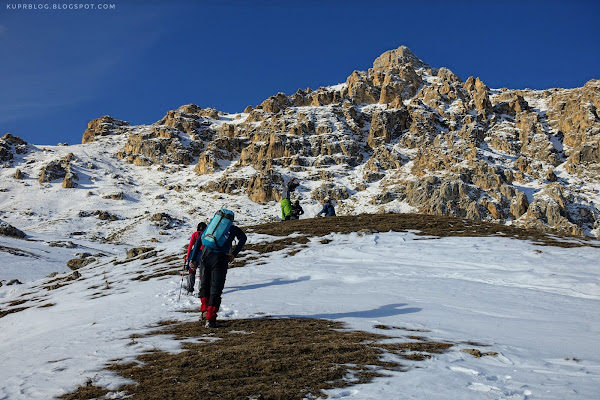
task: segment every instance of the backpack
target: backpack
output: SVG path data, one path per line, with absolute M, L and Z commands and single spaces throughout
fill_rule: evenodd
M 216 251 L 224 245 L 229 236 L 229 231 L 233 223 L 234 215 L 232 211 L 225 209 L 220 209 L 213 217 L 205 230 L 202 234 L 202 243 L 205 247 Z
M 289 218 L 292 214 L 292 208 L 291 203 L 289 199 L 283 199 L 281 202 L 282 220 L 285 220 Z

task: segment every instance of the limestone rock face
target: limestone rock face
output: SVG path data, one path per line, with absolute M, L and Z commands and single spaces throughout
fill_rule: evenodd
M 179 109 L 168 111 L 165 117 L 164 117 L 155 124 L 161 127 L 171 128 L 171 132 L 173 130 L 187 133 L 191 136 L 200 135 L 206 130 L 207 121 L 211 119 L 217 120 L 219 117 L 217 110 L 213 108 L 202 109 L 202 108 L 194 104 L 190 104 L 180 107 Z
M 597 110 L 600 108 L 600 80 L 591 80 L 585 84 L 582 88 L 558 91 L 552 94 L 547 114 L 550 125 L 558 131 L 563 133 L 564 137 L 563 145 L 575 149 L 583 143 L 597 140 L 600 133 L 600 117 Z
M 117 154 L 118 157 L 125 159 L 135 165 L 142 166 L 165 163 L 184 164 L 188 164 L 193 161 L 193 149 L 184 147 L 181 142 L 180 137 L 175 134 L 171 135 L 164 131 L 159 133 L 155 132 L 151 132 L 130 134 L 123 150 Z
M 283 185 L 283 178 L 278 174 L 271 170 L 268 171 L 260 172 L 252 176 L 247 183 L 247 190 L 250 200 L 259 203 L 266 203 L 270 201 L 280 201 L 282 190 L 280 189 Z
M 576 197 L 568 193 L 558 184 L 553 183 L 544 188 L 535 198 L 533 202 L 529 205 L 525 219 L 525 224 L 531 227 L 542 228 L 547 225 L 551 226 L 560 232 L 572 235 L 583 235 L 582 225 L 585 226 L 598 219 L 598 210 L 578 202 Z
M 168 112 L 160 121 L 148 126 L 130 127 L 120 121 L 98 119 L 90 125 L 88 137 L 120 133 L 127 134 L 127 141 L 117 156 L 140 167 L 158 164 L 192 165 L 203 182 L 199 190 L 247 197 L 258 203 L 279 201 L 286 181 L 293 175 L 308 182 L 299 194 L 320 202 L 326 197 L 343 202 L 349 211 L 369 194 L 368 204 L 391 210 L 402 201 L 423 213 L 455 216 L 582 235 L 600 227 L 599 213 L 589 192 L 578 187 L 577 181 L 600 186 L 600 81 L 593 80 L 576 89 L 523 90 L 491 89 L 479 78 L 469 76 L 465 81 L 446 67 L 431 68 L 403 45 L 379 56 L 367 71 L 353 71 L 342 84 L 327 87 L 299 89 L 290 96 L 280 92 L 234 116 L 191 104 Z
M 124 128 L 130 125 L 129 122 L 118 120 L 112 117 L 108 116 L 104 116 L 93 120 L 88 123 L 88 127 L 83 134 L 82 139 L 82 143 L 86 143 L 95 141 L 97 136 L 105 136 L 115 134 L 120 134 L 125 132 Z
M 386 111 L 375 111 L 372 115 L 371 125 L 368 138 L 367 143 L 372 149 L 384 144 L 390 143 L 393 139 L 398 139 L 401 135 L 410 125 L 410 116 L 406 108 L 401 108 L 401 109 Z

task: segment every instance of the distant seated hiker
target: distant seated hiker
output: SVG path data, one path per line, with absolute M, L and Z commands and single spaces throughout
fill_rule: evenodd
M 299 200 L 295 200 L 295 201 L 292 206 L 292 214 L 290 217 L 290 219 L 295 220 L 300 218 L 300 215 L 304 214 L 304 212 L 301 206 L 300 205 Z
M 201 253 L 201 259 L 202 271 L 200 281 L 200 291 L 202 320 L 206 319 L 206 328 L 215 328 L 218 326 L 216 322 L 217 316 L 221 303 L 221 298 L 225 283 L 228 267 L 228 263 L 232 262 L 245 245 L 247 238 L 243 231 L 233 223 L 233 214 L 231 211 L 222 209 L 213 218 L 209 224 L 202 239 L 204 247 Z M 222 222 L 225 223 L 227 218 L 229 222 L 228 228 L 220 228 Z M 234 239 L 238 241 L 232 252 L 231 250 Z M 212 244 L 205 240 L 210 236 L 213 238 Z M 194 251 L 192 254 L 192 261 L 198 257 Z M 223 243 L 221 246 L 217 243 Z M 224 217 L 225 213 L 228 217 Z
M 186 269 L 189 273 L 185 287 L 188 294 L 190 294 L 194 291 L 196 271 L 199 269 L 197 267 L 199 260 L 195 261 L 194 265 L 190 265 L 190 254 L 193 250 L 196 245 L 200 246 L 199 251 L 201 254 L 202 246 L 201 240 L 197 240 L 201 237 L 201 233 L 205 230 L 207 226 L 205 222 L 201 222 L 197 225 L 197 229 L 192 235 L 188 247 L 186 256 L 184 258 L 186 265 Z M 198 271 L 199 273 L 202 271 Z
M 320 212 L 315 215 L 315 217 L 318 217 L 322 215 L 320 214 L 324 214 L 325 218 L 326 217 L 336 216 L 335 211 L 333 204 L 332 204 L 330 199 L 325 199 L 323 205 L 323 207 Z

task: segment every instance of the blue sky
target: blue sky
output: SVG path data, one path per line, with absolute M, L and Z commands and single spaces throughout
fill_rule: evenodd
M 0 0 L 0 135 L 10 132 L 33 144 L 79 143 L 88 121 L 106 114 L 136 124 L 150 124 L 162 118 L 167 111 L 189 103 L 229 112 L 238 112 L 280 91 L 290 95 L 299 88 L 326 86 L 343 82 L 353 70 L 366 70 L 381 52 L 405 45 L 430 66 L 450 68 L 463 79 L 477 75 L 490 87 L 528 88 L 579 87 L 591 79 L 600 79 L 600 2 L 579 0 L 563 1 L 478 1 L 306 0 L 302 1 L 240 0 L 218 1 L 148 0 Z M 52 10 L 53 4 L 99 4 L 115 4 L 111 10 Z M 11 4 L 49 4 L 50 10 L 10 9 Z

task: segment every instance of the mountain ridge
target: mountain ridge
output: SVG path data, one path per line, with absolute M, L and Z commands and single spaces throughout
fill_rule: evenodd
M 343 84 L 299 91 L 291 95 L 280 93 L 241 113 L 229 114 L 191 104 L 172 110 L 154 124 L 137 126 L 106 116 L 91 121 L 82 137 L 82 146 L 115 142 L 114 156 L 130 165 L 186 175 L 184 182 L 171 185 L 173 190 L 188 194 L 187 199 L 217 193 L 243 205 L 248 199 L 267 215 L 253 215 L 252 220 L 267 221 L 278 218 L 278 205 L 285 181 L 294 177 L 302 181 L 298 196 L 314 208 L 326 197 L 337 200 L 339 213 L 345 214 L 417 211 L 424 214 L 445 215 L 575 235 L 598 236 L 598 174 L 600 158 L 600 119 L 596 110 L 600 105 L 600 81 L 592 80 L 581 88 L 536 90 L 489 89 L 479 78 L 469 77 L 465 82 L 447 68 L 431 68 L 403 45 L 380 55 L 368 71 L 354 71 Z M 0 153 L 7 164 L 16 164 L 6 154 L 17 154 L 15 145 L 3 138 Z M 64 186 L 77 186 L 77 179 L 65 166 L 54 179 L 70 179 Z

